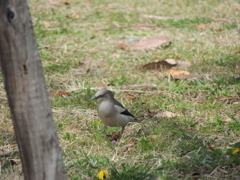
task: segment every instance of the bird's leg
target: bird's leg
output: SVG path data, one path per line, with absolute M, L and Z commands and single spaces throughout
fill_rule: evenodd
M 123 134 L 125 127 L 126 126 L 122 126 L 121 136 Z

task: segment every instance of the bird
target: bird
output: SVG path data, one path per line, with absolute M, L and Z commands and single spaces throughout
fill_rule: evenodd
M 112 91 L 105 89 L 107 88 L 102 88 L 91 98 L 92 100 L 99 99 L 99 104 L 97 105 L 97 109 L 98 115 L 102 121 L 103 123 L 103 130 L 105 130 L 107 126 L 112 127 L 122 127 L 122 129 L 121 133 L 122 135 L 126 126 L 129 122 L 138 122 L 138 119 L 133 115 L 120 103 L 114 98 L 114 95 Z

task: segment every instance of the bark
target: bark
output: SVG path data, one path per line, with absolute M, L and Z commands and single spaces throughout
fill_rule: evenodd
M 59 147 L 56 131 L 53 120 L 50 102 L 49 101 L 39 56 L 35 39 L 27 0 L 0 0 L 0 59 L 5 87 L 11 112 L 17 141 L 23 167 L 24 177 L 27 180 L 34 180 L 47 179 L 51 180 L 56 179 L 58 180 L 65 179 L 65 175 L 60 148 Z

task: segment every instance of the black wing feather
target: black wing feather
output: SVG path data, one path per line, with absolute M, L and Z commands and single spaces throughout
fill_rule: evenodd
M 131 116 L 134 117 L 127 109 L 124 111 L 120 113 L 127 116 Z
M 135 118 L 122 104 L 117 101 L 115 101 L 115 104 L 125 109 L 123 112 L 120 113 L 127 116 L 131 116 Z

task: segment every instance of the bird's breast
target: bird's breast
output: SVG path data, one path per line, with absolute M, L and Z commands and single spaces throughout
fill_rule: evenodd
M 97 110 L 100 117 L 102 118 L 111 117 L 114 112 L 113 105 L 111 102 L 106 101 L 102 101 L 98 106 Z

